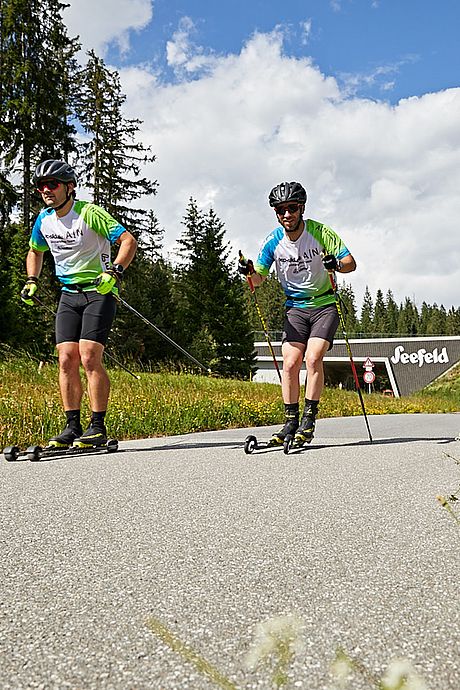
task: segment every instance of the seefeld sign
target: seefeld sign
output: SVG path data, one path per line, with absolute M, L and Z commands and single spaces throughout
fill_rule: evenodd
M 449 359 L 446 347 L 443 347 L 439 352 L 437 347 L 431 352 L 426 351 L 424 348 L 420 348 L 418 351 L 410 353 L 405 352 L 405 349 L 403 345 L 399 345 L 394 349 L 394 354 L 390 359 L 393 364 L 417 364 L 420 368 L 425 364 L 448 363 Z

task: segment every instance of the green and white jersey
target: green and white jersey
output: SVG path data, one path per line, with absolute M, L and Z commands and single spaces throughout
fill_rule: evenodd
M 65 289 L 66 284 L 88 284 L 95 280 L 101 272 L 108 269 L 111 265 L 110 246 L 125 232 L 125 228 L 102 208 L 88 202 L 76 200 L 66 216 L 58 217 L 54 209 L 44 209 L 37 218 L 33 227 L 29 244 L 32 249 L 43 252 L 50 250 L 55 261 L 56 275 Z
M 328 275 L 322 262 L 321 253 L 333 254 L 337 259 L 341 259 L 350 254 L 347 248 L 337 234 L 330 228 L 316 221 L 309 219 L 305 219 L 305 229 L 296 241 L 290 240 L 282 225 L 278 227 L 266 238 L 255 263 L 255 271 L 262 275 L 268 275 L 272 264 L 275 263 L 277 276 L 286 295 L 286 306 L 294 306 L 302 308 L 319 307 L 334 303 L 335 299 Z

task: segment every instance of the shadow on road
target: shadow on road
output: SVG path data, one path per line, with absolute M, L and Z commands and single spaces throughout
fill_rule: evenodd
M 189 442 L 185 441 L 162 445 L 153 445 L 140 448 L 120 448 L 109 453 L 104 452 L 87 454 L 81 453 L 77 457 L 90 457 L 90 455 L 118 455 L 122 453 L 153 453 L 157 451 L 173 451 L 218 448 L 223 448 L 243 451 L 244 439 L 240 441 L 213 441 L 201 442 L 193 441 Z M 456 437 L 398 437 L 400 438 L 374 439 L 372 443 L 368 440 L 326 443 L 315 443 L 298 448 L 291 448 L 288 455 L 296 455 L 307 451 L 311 452 L 331 448 L 340 448 L 410 443 L 428 441 L 440 444 L 449 444 L 456 441 Z M 67 456 L 63 453 L 62 455 L 56 455 L 42 458 L 37 464 L 65 459 L 69 461 L 75 460 L 75 456 Z M 283 450 L 283 446 L 278 447 L 262 448 L 255 449 L 254 454 L 269 454 Z M 28 462 L 27 457 L 20 456 L 15 462 Z

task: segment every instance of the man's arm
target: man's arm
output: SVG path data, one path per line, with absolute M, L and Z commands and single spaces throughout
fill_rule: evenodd
M 125 270 L 134 258 L 137 248 L 137 242 L 133 235 L 128 231 L 124 231 L 117 240 L 119 247 L 117 255 L 113 262 L 115 264 L 121 264 Z
M 30 248 L 28 252 L 26 259 L 26 269 L 28 277 L 34 277 L 38 278 L 41 272 L 43 264 L 43 252 Z
M 352 255 L 349 254 L 340 260 L 340 268 L 337 269 L 338 272 L 343 273 L 348 273 L 354 271 L 356 268 L 356 263 Z

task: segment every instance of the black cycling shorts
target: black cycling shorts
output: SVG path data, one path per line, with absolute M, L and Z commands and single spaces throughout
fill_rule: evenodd
M 55 322 L 56 344 L 67 342 L 78 342 L 82 339 L 98 342 L 105 346 L 116 312 L 116 301 L 112 294 L 100 295 L 97 291 L 77 292 L 73 293 L 62 291 Z
M 339 322 L 339 317 L 336 305 L 332 304 L 323 307 L 311 308 L 287 307 L 285 315 L 282 342 L 297 342 L 306 344 L 310 337 L 316 337 L 324 339 L 330 343 L 328 350 L 332 348 L 334 336 L 336 332 Z

